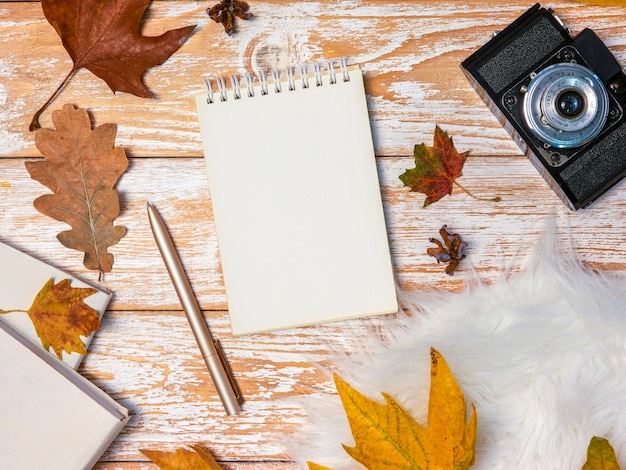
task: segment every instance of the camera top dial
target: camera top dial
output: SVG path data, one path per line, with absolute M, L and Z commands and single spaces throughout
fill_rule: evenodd
M 559 63 L 550 66 L 531 76 L 531 80 L 526 89 L 523 105 L 523 114 L 530 130 L 548 146 L 560 148 L 572 148 L 580 146 L 597 136 L 606 123 L 609 109 L 609 99 L 608 94 L 601 80 L 589 69 L 581 65 L 572 63 Z

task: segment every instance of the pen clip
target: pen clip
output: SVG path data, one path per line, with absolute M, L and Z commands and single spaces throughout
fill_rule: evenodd
M 220 342 L 219 339 L 214 339 L 213 341 L 217 354 L 218 358 L 225 370 L 228 378 L 229 383 L 237 401 L 240 405 L 244 402 L 243 397 L 238 385 L 236 382 L 231 369 Z

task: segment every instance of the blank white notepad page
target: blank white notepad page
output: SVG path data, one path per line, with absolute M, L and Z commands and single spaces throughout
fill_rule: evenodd
M 238 335 L 379 314 L 396 312 L 397 306 L 390 255 L 362 76 L 358 67 L 349 67 L 349 82 L 338 72 L 336 83 L 329 83 L 328 75 L 322 74 L 322 86 L 316 86 L 313 77 L 305 89 L 297 79 L 294 91 L 283 80 L 281 92 L 276 93 L 271 82 L 266 96 L 256 87 L 254 97 L 248 97 L 244 87 L 238 100 L 229 91 L 225 102 L 216 93 L 214 103 L 208 103 L 206 94 L 196 97 L 212 202 L 233 334 Z

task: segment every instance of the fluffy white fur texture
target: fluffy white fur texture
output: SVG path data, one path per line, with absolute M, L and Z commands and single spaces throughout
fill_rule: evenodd
M 504 273 L 501 279 L 489 285 L 480 282 L 476 273 L 467 288 L 458 293 L 401 293 L 401 300 L 414 315 L 393 319 L 384 327 L 385 341 L 376 335 L 364 340 L 363 351 L 351 351 L 334 361 L 338 372 L 361 392 L 382 402 L 380 391 L 389 393 L 422 424 L 426 424 L 430 374 L 429 349 L 432 345 L 442 353 L 465 394 L 469 412 L 471 403 L 475 404 L 478 417 L 475 469 L 567 469 L 582 469 L 591 436 L 607 437 L 615 449 L 622 468 L 626 468 L 626 278 L 615 273 L 594 271 L 581 263 L 572 249 L 558 239 L 554 225 L 543 236 L 520 270 Z M 333 386 L 330 392 L 304 396 L 298 404 L 306 413 L 305 422 L 297 434 L 286 439 L 286 452 L 305 468 L 307 460 L 337 469 L 364 468 L 346 455 L 340 444 L 355 445 L 344 412 Z

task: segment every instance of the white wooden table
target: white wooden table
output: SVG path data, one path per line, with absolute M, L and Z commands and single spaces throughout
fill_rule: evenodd
M 151 69 L 144 78 L 159 99 L 143 99 L 122 93 L 114 96 L 105 83 L 85 70 L 79 72 L 50 110 L 68 102 L 89 110 L 95 125 L 111 121 L 118 125 L 117 143 L 125 148 L 131 164 L 119 183 L 122 211 L 117 223 L 127 227 L 128 233 L 113 249 L 115 265 L 102 281 L 115 295 L 80 372 L 132 411 L 130 423 L 105 454 L 97 469 L 155 468 L 138 449 L 169 450 L 197 442 L 208 447 L 226 468 L 296 468 L 275 434 L 298 431 L 303 415 L 279 399 L 333 388 L 329 380 L 311 362 L 333 365 L 329 345 L 348 349 L 378 324 L 373 318 L 239 338 L 230 336 L 226 301 L 193 97 L 202 90 L 203 77 L 255 67 L 342 57 L 363 67 L 393 260 L 402 288 L 462 290 L 470 265 L 488 282 L 496 278 L 502 267 L 527 252 L 536 239 L 548 213 L 564 218 L 585 262 L 603 269 L 626 270 L 626 186 L 623 182 L 587 209 L 572 213 L 558 199 L 471 88 L 459 68 L 460 62 L 532 5 L 521 1 L 412 1 L 358 0 L 320 1 L 250 0 L 253 21 L 237 21 L 237 32 L 230 37 L 204 13 L 214 2 L 164 0 L 152 2 L 143 33 L 148 36 L 189 24 L 199 24 L 194 34 L 164 65 Z M 32 116 L 71 68 L 71 61 L 52 27 L 46 22 L 38 2 L 4 1 L 0 9 L 0 239 L 53 264 L 95 281 L 98 275 L 82 268 L 82 254 L 65 249 L 55 238 L 65 226 L 35 211 L 31 201 L 48 190 L 29 177 L 23 162 L 41 157 L 27 128 Z M 173 230 L 181 257 L 213 333 L 221 338 L 246 399 L 245 412 L 235 417 L 226 417 L 211 383 L 152 237 L 145 210 L 147 200 L 155 204 Z M 453 136 L 458 151 L 472 151 L 459 182 L 478 196 L 501 196 L 502 203 L 479 202 L 459 191 L 424 209 L 424 196 L 406 189 L 397 177 L 412 165 L 414 144 L 431 144 L 436 123 Z M 626 9 L 570 2 L 549 3 L 574 34 L 589 26 L 604 40 L 621 63 L 626 63 Z M 469 242 L 468 256 L 452 278 L 425 251 L 444 222 Z M 41 118 L 43 127 L 51 127 L 49 109 Z

